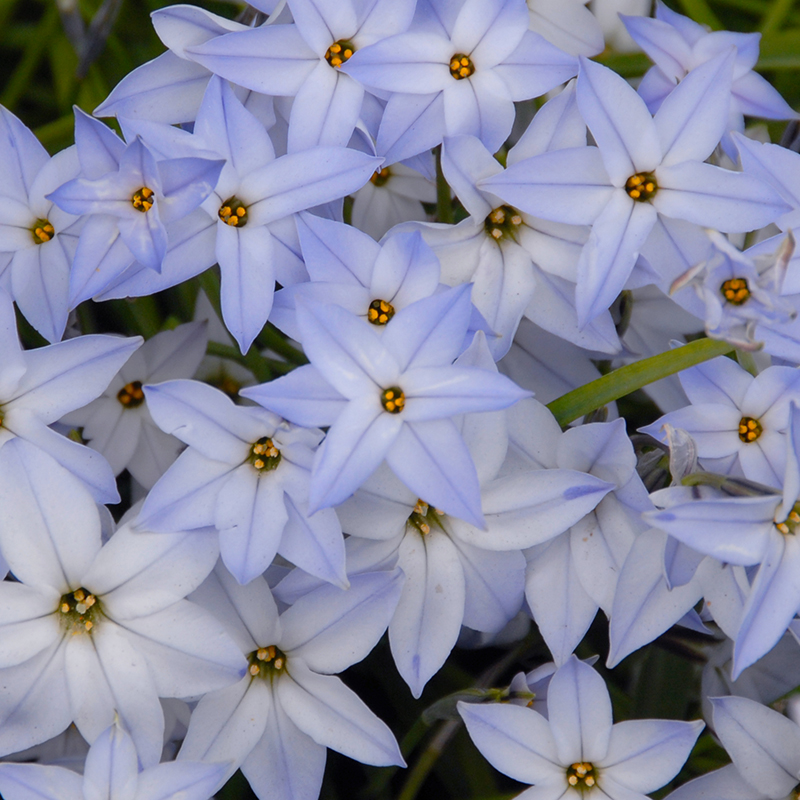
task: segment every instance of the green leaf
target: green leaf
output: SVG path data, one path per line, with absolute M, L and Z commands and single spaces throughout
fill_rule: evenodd
M 548 407 L 562 427 L 582 416 L 653 382 L 710 359 L 733 351 L 734 347 L 727 342 L 708 339 L 699 339 L 670 351 L 619 368 L 602 377 L 564 395 L 549 403 Z

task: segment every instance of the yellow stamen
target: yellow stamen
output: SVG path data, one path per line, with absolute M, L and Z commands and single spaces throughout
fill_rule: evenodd
M 651 200 L 657 191 L 657 183 L 654 176 L 649 173 L 637 173 L 628 178 L 625 185 L 625 189 L 630 198 L 636 201 L 642 202 Z
M 470 77 L 475 71 L 475 67 L 469 56 L 464 54 L 455 54 L 450 61 L 449 67 L 451 76 L 455 79 L 459 80 Z

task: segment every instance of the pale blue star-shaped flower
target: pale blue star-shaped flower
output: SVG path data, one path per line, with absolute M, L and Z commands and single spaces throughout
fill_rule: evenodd
M 222 160 L 190 156 L 158 160 L 138 136 L 127 145 L 102 123 L 76 111 L 76 142 L 83 176 L 66 182 L 46 197 L 67 213 L 91 216 L 82 231 L 73 269 L 83 280 L 72 280 L 70 301 L 75 304 L 81 300 L 85 275 L 99 268 L 120 239 L 123 244 L 117 247 L 114 269 L 110 270 L 109 281 L 136 259 L 150 270 L 160 271 L 167 248 L 166 222 L 181 219 L 197 207 L 213 190 L 224 164 Z
M 260 576 L 244 587 L 238 584 L 220 564 L 191 598 L 210 610 L 233 637 L 250 664 L 247 672 L 237 684 L 202 697 L 195 710 L 177 760 L 229 761 L 228 777 L 239 766 L 260 800 L 276 797 L 315 800 L 319 795 L 328 747 L 366 764 L 405 766 L 393 732 L 335 675 L 365 657 L 383 635 L 400 592 L 400 571 L 373 572 L 354 576 L 348 591 L 327 584 L 301 598 L 280 614 L 267 582 Z
M 341 586 L 348 585 L 344 570 L 344 549 L 340 526 L 333 510 L 324 508 L 311 516 L 308 509 L 310 470 L 322 432 L 293 426 L 261 408 L 236 406 L 222 391 L 196 381 L 176 380 L 143 388 L 150 412 L 160 427 L 189 446 L 152 489 L 146 499 L 137 525 L 165 531 L 191 530 L 213 526 L 218 529 L 222 559 L 240 583 L 247 583 L 266 570 L 277 553 L 312 574 Z
M 547 689 L 547 719 L 533 708 L 503 703 L 475 704 L 460 702 L 458 708 L 473 742 L 490 763 L 506 775 L 533 786 L 519 796 L 531 800 L 577 800 L 586 796 L 619 800 L 638 800 L 671 780 L 683 765 L 704 725 L 702 721 L 686 722 L 670 720 L 628 720 L 613 724 L 611 700 L 604 682 L 591 666 L 572 656 L 553 676 Z
M 30 130 L 14 115 L 0 106 L 0 170 L 4 177 L 3 186 L 0 190 L 0 283 L 13 298 L 28 321 L 50 342 L 61 340 L 67 322 L 69 274 L 83 220 L 58 208 L 46 196 L 59 185 L 77 176 L 80 171 L 76 148 L 69 148 L 51 158 Z
M 513 102 L 539 96 L 574 76 L 577 70 L 576 58 L 563 52 L 538 34 L 528 30 L 529 12 L 524 0 L 466 0 L 448 5 L 446 14 L 433 3 L 418 3 L 413 28 L 356 52 L 342 70 L 376 91 L 390 95 L 377 137 L 377 152 L 390 164 L 425 151 L 440 143 L 445 135 L 468 134 L 476 136 L 494 153 L 510 134 L 514 118 Z
M 370 324 L 339 307 L 311 303 L 298 305 L 297 319 L 310 363 L 281 378 L 241 393 L 300 425 L 331 426 L 316 456 L 312 472 L 310 510 L 336 505 L 351 495 L 384 460 L 410 490 L 440 509 L 484 528 L 478 479 L 472 459 L 451 417 L 460 413 L 503 409 L 529 394 L 503 376 L 478 368 L 453 366 L 453 361 L 460 354 L 471 317 L 470 285 L 464 285 L 416 302 L 396 313 L 379 336 Z

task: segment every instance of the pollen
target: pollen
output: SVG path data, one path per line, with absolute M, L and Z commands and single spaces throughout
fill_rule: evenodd
M 449 65 L 451 76 L 457 80 L 468 78 L 475 72 L 475 68 L 474 64 L 469 56 L 461 53 L 452 56 Z
M 516 241 L 518 234 L 518 228 L 523 224 L 523 219 L 521 213 L 516 209 L 510 206 L 504 205 L 493 209 L 485 219 L 484 224 L 486 234 L 496 241 L 503 239 L 510 239 Z
M 40 219 L 37 219 L 31 229 L 31 231 L 34 243 L 38 245 L 51 241 L 55 234 L 54 226 L 45 218 Z
M 386 301 L 376 299 L 371 302 L 368 310 L 367 317 L 368 321 L 375 325 L 385 325 L 395 315 L 395 310 L 392 304 Z
M 762 427 L 758 420 L 751 417 L 742 417 L 738 426 L 738 434 L 741 441 L 747 443 L 755 442 L 761 435 L 763 431 Z
M 144 213 L 150 210 L 154 203 L 154 195 L 153 190 L 147 187 L 143 187 L 133 193 L 131 200 L 133 207 L 139 211 Z
M 643 202 L 651 200 L 656 193 L 658 188 L 655 177 L 652 173 L 637 173 L 628 178 L 625 185 L 625 190 L 630 197 L 636 201 Z
M 370 182 L 379 188 L 387 184 L 390 179 L 392 174 L 390 167 L 383 167 L 374 173 L 370 178 Z
M 286 663 L 286 655 L 275 646 L 272 645 L 259 648 L 248 656 L 249 666 L 248 671 L 251 676 L 272 679 L 277 674 L 284 670 Z
M 118 392 L 117 397 L 118 401 L 126 408 L 135 408 L 141 405 L 145 399 L 141 381 L 134 381 L 127 384 Z
M 267 437 L 261 437 L 252 446 L 247 460 L 258 472 L 266 472 L 276 469 L 280 462 L 282 457 L 280 452 L 271 439 Z
M 588 762 L 579 762 L 571 765 L 567 770 L 567 781 L 569 785 L 578 789 L 591 788 L 596 785 L 596 774 L 593 764 Z
M 413 511 L 409 517 L 406 524 L 417 529 L 424 536 L 429 534 L 434 526 L 442 528 L 442 523 L 439 517 L 443 516 L 444 512 L 438 508 L 432 507 L 424 500 L 418 498 Z
M 776 520 L 774 524 L 779 533 L 785 536 L 790 535 L 796 535 L 798 531 L 798 526 L 800 526 L 800 503 L 795 503 L 785 520 L 779 522 Z
M 244 227 L 247 223 L 248 217 L 247 208 L 239 198 L 232 196 L 225 201 L 219 209 L 218 214 L 220 220 L 232 227 Z
M 326 61 L 334 68 L 338 68 L 352 56 L 356 49 L 354 44 L 348 40 L 338 40 L 331 45 L 326 52 L 325 57 Z
M 749 299 L 750 293 L 747 280 L 743 278 L 733 278 L 723 282 L 720 287 L 720 291 L 724 298 L 727 302 L 738 306 L 742 305 Z
M 384 410 L 390 413 L 395 414 L 402 412 L 405 405 L 405 397 L 404 393 L 400 387 L 394 386 L 388 388 L 381 393 L 380 398 L 381 404 Z
M 62 625 L 74 635 L 90 632 L 95 627 L 102 612 L 96 596 L 84 588 L 80 588 L 61 597 L 58 608 Z

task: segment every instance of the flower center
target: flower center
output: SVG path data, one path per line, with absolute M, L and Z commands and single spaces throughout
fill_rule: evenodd
M 750 417 L 742 417 L 739 423 L 738 429 L 738 433 L 740 440 L 746 443 L 751 443 L 756 441 L 761 435 L 763 430 L 761 425 L 758 420 Z
M 393 305 L 383 300 L 376 299 L 371 302 L 368 311 L 367 317 L 368 321 L 375 325 L 385 325 L 394 316 L 395 312 Z
M 127 384 L 118 392 L 117 397 L 118 401 L 126 408 L 135 408 L 141 405 L 144 401 L 145 397 L 142 388 L 142 384 L 139 380 Z
M 516 240 L 516 236 L 517 228 L 522 224 L 523 220 L 520 212 L 516 209 L 507 205 L 503 205 L 492 210 L 486 218 L 484 223 L 486 232 L 489 236 L 498 241 L 503 238 L 510 238 Z
M 35 244 L 39 245 L 47 242 L 51 240 L 55 234 L 54 228 L 50 222 L 46 218 L 41 218 L 36 220 L 31 229 L 32 236 Z
M 238 197 L 232 196 L 223 203 L 218 212 L 220 220 L 233 227 L 242 227 L 246 225 L 247 221 L 247 208 Z
M 378 187 L 384 186 L 390 179 L 392 173 L 389 167 L 383 167 L 372 175 L 369 181 Z
M 59 603 L 59 611 L 62 623 L 73 635 L 90 632 L 94 627 L 102 611 L 96 597 L 84 588 L 79 588 L 73 592 L 63 595 Z
M 405 397 L 404 393 L 400 387 L 394 386 L 388 388 L 381 393 L 380 398 L 381 404 L 384 410 L 390 413 L 395 414 L 399 413 L 404 409 L 405 401 Z
M 798 527 L 800 524 L 800 503 L 795 503 L 787 518 L 781 522 L 773 522 L 776 528 L 782 535 L 796 535 Z
M 263 647 L 251 653 L 248 657 L 249 666 L 248 671 L 252 677 L 260 677 L 263 679 L 271 679 L 284 670 L 286 663 L 286 657 L 284 653 L 273 645 L 267 647 Z
M 139 211 L 144 213 L 150 210 L 154 203 L 153 194 L 153 190 L 147 187 L 143 187 L 133 193 L 131 200 L 133 207 Z
M 747 280 L 743 278 L 733 278 L 723 282 L 720 287 L 720 291 L 726 301 L 737 306 L 743 305 L 750 298 L 750 292 Z
M 267 437 L 262 437 L 255 442 L 252 446 L 248 460 L 257 471 L 264 472 L 273 470 L 277 468 L 282 458 L 280 451 L 276 448 L 272 440 Z
M 628 178 L 625 185 L 625 189 L 628 195 L 633 199 L 640 202 L 648 201 L 657 193 L 657 183 L 654 175 L 650 173 L 637 173 Z
M 445 513 L 439 509 L 430 507 L 429 504 L 421 499 L 418 499 L 413 511 L 409 517 L 406 524 L 416 528 L 423 535 L 429 534 L 432 526 L 442 527 L 441 518 Z
M 459 80 L 470 77 L 475 71 L 475 67 L 470 57 L 466 54 L 458 53 L 452 56 L 449 66 L 451 75 L 454 79 Z
M 356 49 L 354 44 L 348 40 L 338 40 L 331 45 L 326 52 L 325 57 L 326 61 L 334 68 L 338 68 L 352 56 Z
M 579 762 L 571 765 L 567 770 L 567 781 L 570 786 L 583 790 L 585 788 L 590 788 L 596 786 L 596 776 L 593 764 L 588 762 Z

